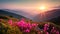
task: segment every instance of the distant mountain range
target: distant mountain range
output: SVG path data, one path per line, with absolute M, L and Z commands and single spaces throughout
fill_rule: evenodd
M 21 15 L 20 15 L 10 12 L 4 10 L 0 10 L 0 16 L 12 16 L 12 17 L 20 19 L 23 18 L 27 19 L 27 18 Z
M 53 19 L 54 18 L 56 18 L 60 16 L 60 9 L 53 9 L 55 10 L 46 11 L 46 12 L 41 14 L 41 13 L 35 16 L 34 19 L 36 21 L 41 22 Z

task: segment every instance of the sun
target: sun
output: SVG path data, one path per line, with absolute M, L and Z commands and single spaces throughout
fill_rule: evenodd
M 48 6 L 44 5 L 42 5 L 38 7 L 38 10 L 41 12 L 39 13 L 43 13 L 47 11 L 48 11 Z
M 50 9 L 49 6 L 45 5 L 41 5 L 37 7 L 38 12 L 40 13 L 44 13 L 48 11 Z
M 40 6 L 39 9 L 43 11 L 47 9 L 46 6 Z

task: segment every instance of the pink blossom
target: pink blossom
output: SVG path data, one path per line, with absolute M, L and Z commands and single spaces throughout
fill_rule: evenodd
M 28 29 L 24 30 L 24 32 L 31 32 L 29 31 L 31 30 Z
M 49 27 L 49 24 L 45 24 L 44 27 Z
M 38 25 L 34 23 L 33 22 L 32 27 L 36 27 Z
M 7 22 L 11 25 L 13 25 L 12 22 L 12 20 L 10 20 Z
M 53 27 L 51 31 L 52 32 L 56 32 L 55 27 Z
M 47 31 L 46 34 L 49 34 Z
M 20 21 L 16 24 L 20 27 L 21 25 L 21 27 L 25 26 L 25 23 L 27 23 L 23 20 Z
M 1 21 L 3 19 L 0 19 L 0 23 Z
M 59 31 L 56 31 L 56 34 L 59 34 Z
M 48 29 L 49 25 L 47 24 L 45 24 L 44 27 L 44 29 L 42 30 L 47 31 L 49 28 Z

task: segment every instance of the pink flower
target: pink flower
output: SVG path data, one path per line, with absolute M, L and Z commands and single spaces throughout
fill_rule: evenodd
M 45 24 L 44 27 L 49 27 L 49 24 Z
M 20 31 L 29 32 L 30 32 L 30 31 L 32 28 L 37 26 L 39 24 L 34 23 L 32 24 L 29 22 L 25 22 L 24 18 L 23 20 L 22 20 L 18 22 L 17 21 L 17 26 L 22 30 Z
M 1 21 L 3 19 L 0 19 L 0 23 Z
M 49 34 L 47 31 L 46 34 Z
M 36 27 L 38 25 L 34 23 L 33 22 L 32 27 Z
M 44 27 L 44 31 L 48 30 L 46 29 L 48 28 Z
M 28 29 L 24 30 L 24 32 L 31 32 L 29 31 L 31 30 Z
M 13 25 L 12 22 L 12 20 L 10 20 L 7 22 L 11 25 Z
M 45 24 L 44 27 L 44 29 L 42 30 L 47 31 L 49 28 L 49 24 Z
M 24 20 L 20 20 L 22 21 L 17 22 L 17 24 L 20 28 L 21 27 L 25 26 L 26 22 Z
M 56 34 L 59 34 L 59 31 L 56 31 Z

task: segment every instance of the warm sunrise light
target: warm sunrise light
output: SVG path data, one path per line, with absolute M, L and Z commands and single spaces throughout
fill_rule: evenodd
M 38 7 L 38 8 L 41 14 L 42 13 L 43 13 L 49 10 L 49 7 L 46 5 L 42 5 Z
M 46 6 L 40 6 L 39 9 L 44 11 L 45 10 L 47 9 Z

